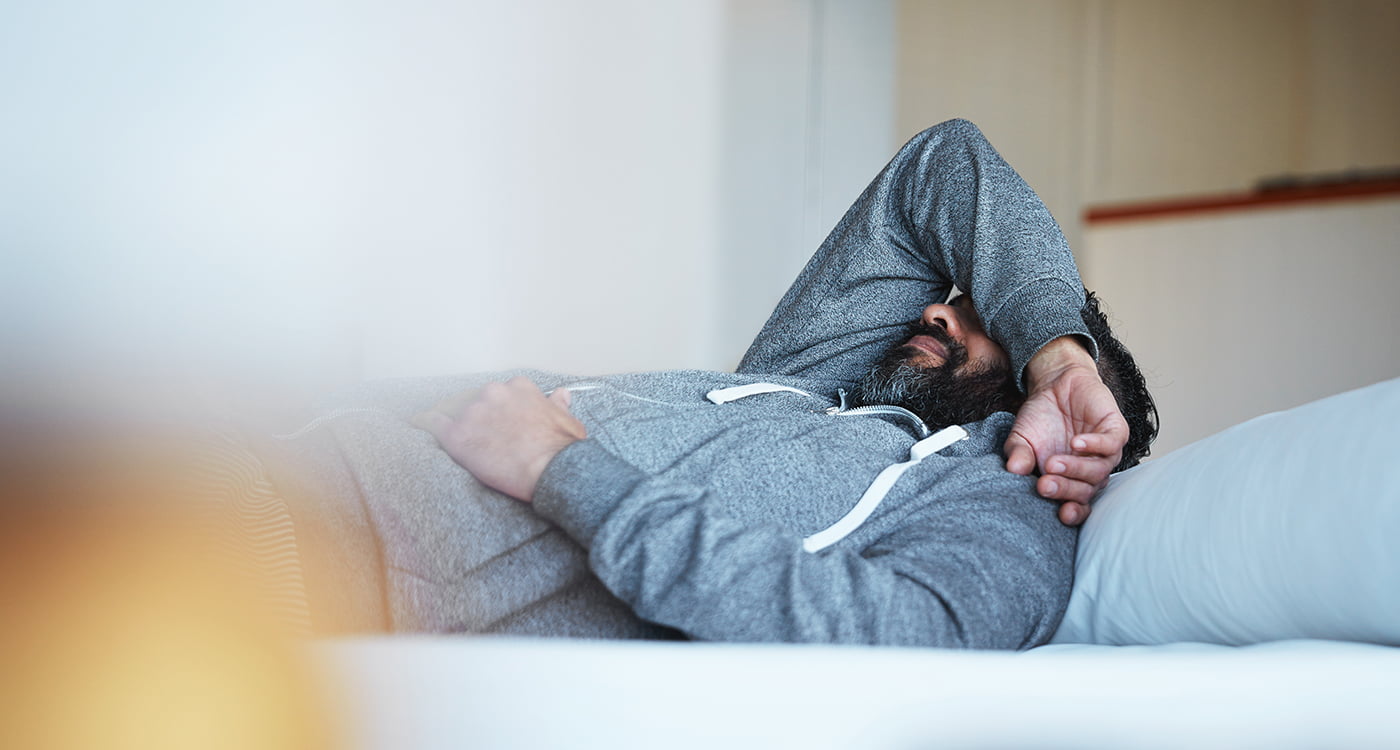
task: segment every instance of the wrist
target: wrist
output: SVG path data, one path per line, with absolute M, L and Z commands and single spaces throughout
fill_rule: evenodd
M 560 453 L 574 443 L 580 438 L 568 437 L 561 438 L 558 442 L 543 449 L 528 463 L 526 473 L 528 484 L 526 491 L 526 496 L 520 499 L 526 502 L 532 502 L 539 487 L 539 483 L 549 466 Z
M 1078 336 L 1070 335 L 1056 338 L 1042 346 L 1032 357 L 1027 364 L 1025 373 L 1028 386 L 1033 387 L 1038 383 L 1051 379 L 1073 367 L 1086 367 L 1097 372 L 1097 366 L 1092 354 Z

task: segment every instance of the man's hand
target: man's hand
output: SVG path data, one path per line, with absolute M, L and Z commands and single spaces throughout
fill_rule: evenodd
M 413 419 L 413 424 L 431 433 L 449 456 L 484 484 L 518 500 L 531 502 L 540 478 L 550 461 L 569 444 L 587 437 L 586 427 L 569 412 L 571 394 L 560 387 L 546 397 L 536 385 L 524 377 L 516 377 L 505 383 L 491 383 L 477 391 L 467 391 L 447 399 Z
M 1128 427 L 1109 389 L 1102 383 L 1091 355 L 1073 337 L 1061 337 L 1044 346 L 1027 364 L 1028 397 L 1017 414 L 1011 433 L 1004 445 L 1007 470 L 1025 476 L 1038 468 L 1042 475 L 1035 486 L 1042 497 L 1063 502 L 1058 516 L 1065 525 L 1077 526 L 1089 516 L 1089 501 L 1105 484 L 1113 468 L 1118 464 L 1129 435 Z

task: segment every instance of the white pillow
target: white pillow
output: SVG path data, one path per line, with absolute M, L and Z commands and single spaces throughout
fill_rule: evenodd
M 1193 641 L 1234 645 L 1293 638 L 1347 639 L 1400 646 L 1400 378 L 1248 421 L 1116 476 L 1098 500 L 1080 535 L 1074 588 L 1066 616 L 1052 641 L 1122 645 Z

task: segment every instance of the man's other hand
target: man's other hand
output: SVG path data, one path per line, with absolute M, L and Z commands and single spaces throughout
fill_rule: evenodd
M 505 383 L 493 382 L 478 390 L 465 391 L 414 417 L 413 424 L 431 433 L 449 456 L 484 484 L 518 500 L 531 502 L 540 478 L 550 461 L 569 444 L 587 437 L 586 427 L 569 412 L 571 394 L 560 387 L 547 396 L 531 381 L 523 377 L 516 377 Z
M 1112 470 L 1119 463 L 1130 432 L 1111 392 L 1102 382 L 1090 353 L 1073 337 L 1061 337 L 1044 346 L 1027 365 L 1028 397 L 1017 413 L 1011 433 L 1004 445 L 1007 470 L 1024 476 L 1039 468 L 1041 475 L 1035 488 L 1045 498 L 1062 502 L 1058 515 L 1063 524 L 1077 526 L 1089 516 L 1089 500 L 1105 485 Z

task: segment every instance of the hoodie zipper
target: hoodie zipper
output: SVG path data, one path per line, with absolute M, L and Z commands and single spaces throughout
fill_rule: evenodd
M 891 405 L 867 405 L 856 407 L 847 407 L 847 392 L 843 389 L 838 389 L 839 405 L 827 408 L 824 413 L 835 416 L 855 416 L 882 415 L 899 417 L 909 422 L 915 429 L 920 439 L 929 437 L 932 432 L 924 421 L 913 412 L 902 407 Z

